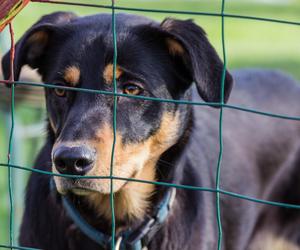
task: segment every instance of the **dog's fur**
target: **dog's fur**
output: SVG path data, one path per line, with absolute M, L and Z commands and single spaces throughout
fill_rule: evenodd
M 219 109 L 207 106 L 194 106 L 135 99 L 120 96 L 117 100 L 117 128 L 114 167 L 114 175 L 127 178 L 132 177 L 149 181 L 160 181 L 188 185 L 214 188 L 219 148 Z M 168 99 L 219 102 L 220 96 L 223 64 L 208 41 L 203 30 L 191 21 L 167 19 L 160 24 L 140 16 L 117 14 L 116 21 L 118 55 L 116 71 L 118 93 L 127 93 L 126 84 L 135 84 L 140 87 L 131 94 Z M 300 194 L 299 184 L 300 148 L 300 122 L 278 119 L 230 109 L 224 109 L 223 133 L 224 145 L 220 185 L 222 189 L 262 199 L 299 204 Z M 33 68 L 37 68 L 44 82 L 77 87 L 113 91 L 113 48 L 111 16 L 106 14 L 80 18 L 71 13 L 58 12 L 44 17 L 27 32 L 16 45 L 15 78 L 18 79 L 21 67 L 26 64 Z M 109 202 L 110 180 L 76 180 L 58 177 L 54 178 L 59 194 L 53 195 L 49 188 L 50 176 L 32 172 L 27 189 L 25 210 L 20 235 L 20 245 L 45 249 L 99 249 L 98 245 L 85 236 L 72 222 L 62 206 L 60 195 L 68 195 L 88 222 L 99 230 L 109 234 L 111 229 L 111 216 Z M 99 94 L 57 91 L 46 87 L 48 136 L 35 164 L 35 168 L 58 173 L 53 160 L 53 152 L 61 146 L 74 147 L 84 145 L 93 149 L 96 155 L 96 162 L 87 175 L 109 175 L 111 148 L 113 140 L 112 123 L 113 97 Z M 221 194 L 221 212 L 223 231 L 223 249 L 300 249 L 300 211 L 273 207 L 227 196 Z M 148 249 L 216 249 L 218 235 L 216 217 L 216 193 L 178 189 L 169 217 L 149 245 Z M 234 81 L 235 85 L 231 95 L 231 103 L 246 107 L 289 115 L 300 116 L 300 88 L 294 80 L 279 72 L 265 70 L 245 69 L 230 73 L 226 71 L 224 91 L 226 103 Z M 115 194 L 117 231 L 138 227 L 146 215 L 151 215 L 154 207 L 166 191 L 165 187 L 139 183 L 114 180 L 113 190 Z M 3 58 L 3 70 L 5 77 L 9 78 L 9 54 Z

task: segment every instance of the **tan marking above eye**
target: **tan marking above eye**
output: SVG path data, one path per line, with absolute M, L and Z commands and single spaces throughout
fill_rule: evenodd
M 166 41 L 169 51 L 170 54 L 175 55 L 181 55 L 185 53 L 185 51 L 182 45 L 177 41 L 173 39 L 169 38 L 167 38 Z
M 80 70 L 78 66 L 69 66 L 65 69 L 64 74 L 64 80 L 72 86 L 74 86 L 78 85 L 80 78 Z
M 113 64 L 109 63 L 111 64 L 106 65 L 106 67 L 104 69 L 103 73 L 103 77 L 105 81 L 107 84 L 111 84 L 113 81 Z M 121 76 L 123 72 L 121 68 L 117 65 L 116 64 L 115 76 L 117 80 L 120 76 Z

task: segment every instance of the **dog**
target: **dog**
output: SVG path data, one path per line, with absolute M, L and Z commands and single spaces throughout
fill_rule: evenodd
M 57 88 L 45 88 L 47 119 L 47 137 L 34 165 L 35 169 L 52 172 L 54 176 L 32 172 L 26 191 L 25 209 L 19 237 L 20 246 L 51 250 L 70 249 L 109 249 L 112 245 L 112 215 L 110 191 L 113 193 L 115 224 L 115 249 L 217 249 L 218 239 L 218 227 L 216 217 L 216 193 L 208 191 L 216 188 L 216 174 L 220 149 L 219 134 L 220 103 L 226 103 L 230 95 L 230 103 L 247 108 L 293 116 L 300 116 L 300 88 L 298 83 L 290 77 L 278 71 L 257 69 L 243 69 L 224 73 L 223 99 L 221 84 L 224 65 L 207 38 L 203 29 L 190 20 L 165 19 L 161 24 L 141 16 L 118 13 L 116 19 L 117 65 L 113 66 L 114 47 L 113 42 L 111 14 L 100 14 L 81 18 L 71 12 L 57 12 L 43 17 L 26 32 L 16 45 L 14 76 L 18 80 L 23 64 L 39 71 L 43 82 L 56 84 Z M 223 107 L 223 139 L 224 149 L 221 163 L 220 189 L 260 199 L 299 204 L 300 126 L 299 121 L 275 118 Z M 223 249 L 235 250 L 248 249 L 300 249 L 300 210 L 264 205 L 220 193 L 220 207 L 223 237 L 221 243 Z M 114 92 L 114 78 L 118 96 L 75 91 L 80 88 Z M 9 79 L 9 53 L 2 60 L 4 76 Z M 109 177 L 113 142 L 115 142 L 113 166 L 113 180 L 99 176 Z M 113 121 L 114 102 L 116 105 L 116 132 L 114 138 Z M 182 188 L 187 186 L 208 188 L 204 191 Z M 187 105 L 189 101 L 208 104 L 199 106 Z M 177 188 L 166 185 L 156 185 L 150 182 L 175 184 Z M 175 103 L 155 100 L 155 98 L 175 100 Z M 68 91 L 60 86 L 72 87 L 74 91 Z M 128 177 L 142 181 L 127 181 Z M 96 178 L 83 178 L 89 175 Z

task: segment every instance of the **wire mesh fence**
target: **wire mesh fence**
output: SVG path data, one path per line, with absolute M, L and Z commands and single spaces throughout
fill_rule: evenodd
M 111 234 L 112 238 L 111 245 L 111 249 L 115 249 L 116 222 L 114 212 L 114 197 L 113 190 L 114 180 L 121 180 L 151 184 L 182 189 L 186 189 L 214 193 L 216 201 L 216 221 L 218 228 L 218 250 L 222 248 L 222 229 L 220 195 L 225 195 L 258 203 L 275 206 L 296 209 L 300 209 L 300 205 L 277 202 L 260 199 L 225 190 L 220 185 L 222 160 L 223 152 L 223 123 L 224 109 L 232 109 L 280 119 L 294 120 L 295 122 L 300 121 L 300 117 L 273 113 L 224 103 L 224 88 L 225 76 L 227 65 L 225 37 L 225 19 L 228 18 L 253 20 L 254 21 L 278 23 L 288 25 L 300 26 L 300 22 L 280 19 L 258 17 L 254 16 L 229 14 L 225 12 L 225 8 L 226 0 L 221 0 L 221 8 L 218 13 L 170 10 L 123 7 L 117 6 L 114 0 L 112 0 L 111 5 L 92 4 L 67 1 L 37 0 L 32 0 L 32 2 L 38 2 L 41 4 L 52 4 L 72 6 L 79 6 L 102 9 L 107 9 L 111 11 L 112 35 L 114 52 L 113 55 L 113 91 L 106 91 L 72 87 L 58 86 L 51 83 L 39 83 L 20 81 L 14 81 L 14 39 L 13 24 L 9 23 L 11 42 L 11 46 L 10 53 L 11 57 L 10 66 L 10 80 L 0 80 L 0 84 L 6 84 L 10 85 L 11 124 L 7 154 L 7 162 L 0 162 L 0 166 L 8 168 L 8 176 L 7 174 L 10 213 L 9 214 L 9 244 L 0 244 L 0 247 L 14 249 L 35 249 L 26 247 L 18 246 L 14 239 L 14 202 L 12 176 L 12 170 L 17 169 L 47 175 L 81 179 L 110 179 L 110 207 L 112 215 L 112 227 Z M 116 10 L 121 11 L 162 13 L 165 14 L 181 14 L 193 16 L 213 16 L 220 19 L 222 50 L 224 66 L 222 71 L 221 92 L 221 101 L 217 103 L 208 103 L 191 101 L 167 99 L 156 98 L 123 94 L 117 92 L 116 72 L 117 62 L 117 45 L 116 14 Z M 208 106 L 213 106 L 220 107 L 219 118 L 219 151 L 215 179 L 216 184 L 214 188 L 169 183 L 165 182 L 151 181 L 114 176 L 114 160 L 116 139 L 117 115 L 117 98 L 118 96 L 158 102 L 169 102 L 181 105 Z M 69 91 L 77 91 L 102 95 L 109 95 L 113 97 L 113 138 L 112 151 L 110 165 L 110 176 L 83 176 L 63 174 L 58 174 L 37 169 L 13 164 L 11 162 L 11 155 L 13 150 L 12 141 L 14 136 L 15 107 L 16 86 L 30 86 L 36 88 L 50 88 L 63 89 Z

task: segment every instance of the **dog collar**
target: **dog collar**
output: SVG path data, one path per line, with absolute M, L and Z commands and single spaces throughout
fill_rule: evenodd
M 148 245 L 156 233 L 160 230 L 167 218 L 175 198 L 176 192 L 176 188 L 171 188 L 167 190 L 166 194 L 161 201 L 155 208 L 154 211 L 155 211 L 154 216 L 146 218 L 141 226 L 134 230 L 129 229 L 122 232 L 116 237 L 115 242 L 116 242 L 115 247 L 116 250 L 141 250 L 147 249 Z M 68 215 L 73 221 L 80 230 L 89 238 L 104 248 L 109 248 L 112 240 L 111 236 L 104 233 L 96 229 L 87 222 L 86 221 L 72 203 L 67 196 L 61 195 L 63 205 Z M 53 178 L 51 178 L 50 185 L 51 189 L 56 191 L 56 187 Z

